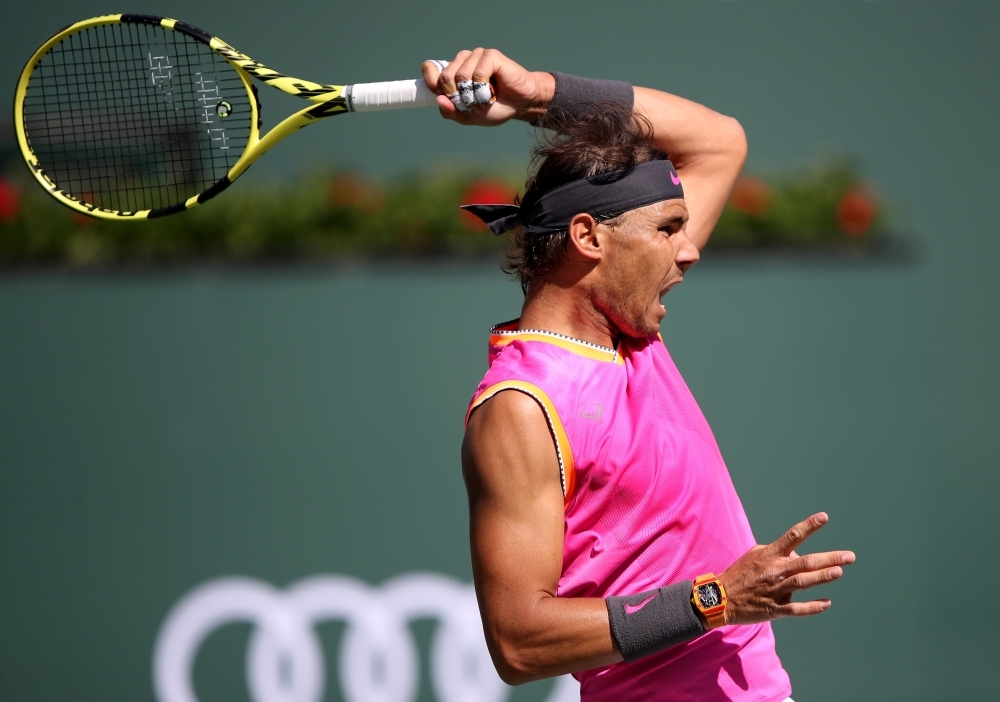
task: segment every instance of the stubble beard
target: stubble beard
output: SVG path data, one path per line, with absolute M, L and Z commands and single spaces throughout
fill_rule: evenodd
M 637 339 L 644 339 L 659 333 L 659 325 L 652 325 L 646 317 L 645 310 L 637 308 L 636 301 L 625 299 L 617 303 L 609 301 L 601 310 L 613 325 L 622 335 Z
M 659 333 L 659 321 L 649 318 L 649 300 L 644 297 L 644 291 L 636 289 L 635 281 L 642 280 L 643 271 L 641 264 L 637 266 L 616 266 L 597 298 L 596 305 L 608 320 L 621 334 L 633 338 L 644 339 Z
M 602 284 L 595 300 L 596 305 L 612 325 L 623 335 L 638 339 L 646 339 L 659 333 L 660 318 L 651 312 L 651 296 L 656 294 L 664 280 L 649 281 L 652 265 L 648 259 L 649 249 L 633 238 L 643 236 L 633 231 L 626 224 L 613 228 L 613 246 L 609 251 L 602 277 Z

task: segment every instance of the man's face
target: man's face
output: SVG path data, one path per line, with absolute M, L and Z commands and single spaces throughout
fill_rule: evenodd
M 626 336 L 645 338 L 656 334 L 666 311 L 660 300 L 673 286 L 681 282 L 683 273 L 699 259 L 699 252 L 686 235 L 688 212 L 684 200 L 676 199 L 649 205 L 626 213 L 619 224 L 613 227 L 601 224 L 604 229 L 602 245 L 606 247 L 599 266 L 600 276 L 594 291 L 596 305 Z

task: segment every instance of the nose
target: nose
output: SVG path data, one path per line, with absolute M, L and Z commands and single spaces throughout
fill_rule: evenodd
M 686 231 L 678 232 L 678 243 L 675 255 L 675 262 L 682 273 L 700 260 L 700 253 L 698 249 L 689 238 Z

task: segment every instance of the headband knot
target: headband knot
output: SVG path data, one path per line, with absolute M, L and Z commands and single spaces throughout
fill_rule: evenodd
M 684 198 L 683 189 L 675 168 L 670 160 L 656 160 L 642 163 L 630 169 L 619 170 L 569 182 L 547 191 L 532 202 L 524 202 L 521 206 L 505 204 L 472 204 L 461 206 L 484 221 L 497 236 L 520 226 L 528 233 L 549 233 L 566 230 L 572 217 L 580 213 L 588 213 L 599 221 L 616 217 L 628 211 L 661 201 Z

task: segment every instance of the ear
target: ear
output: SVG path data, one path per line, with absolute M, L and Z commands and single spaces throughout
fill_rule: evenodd
M 603 253 L 602 241 L 597 232 L 599 224 L 592 216 L 586 213 L 581 213 L 574 216 L 570 221 L 568 229 L 568 251 L 581 257 L 595 262 L 601 258 Z

